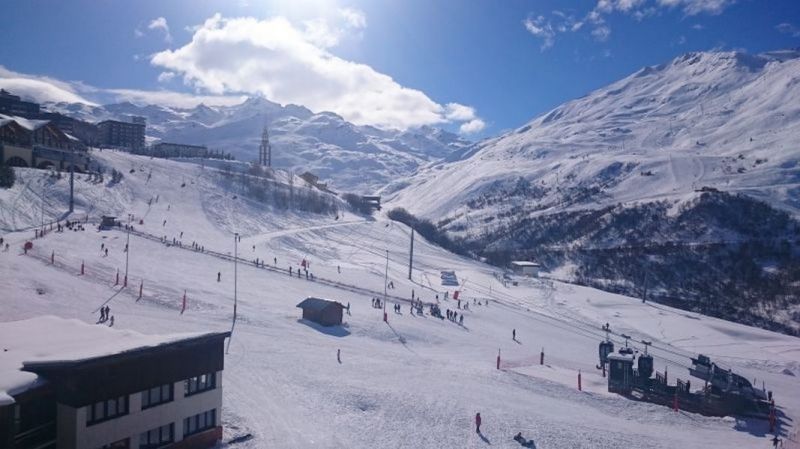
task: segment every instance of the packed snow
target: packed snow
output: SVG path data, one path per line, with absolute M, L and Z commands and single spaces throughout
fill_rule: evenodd
M 773 391 L 782 415 L 781 434 L 793 436 L 800 406 L 800 339 L 600 291 L 545 279 L 505 281 L 497 268 L 446 252 L 416 236 L 412 276 L 408 279 L 410 229 L 380 216 L 370 220 L 347 212 L 339 216 L 280 211 L 242 198 L 208 181 L 201 166 L 103 151 L 92 155 L 126 174 L 118 185 L 95 185 L 81 177 L 77 183 L 78 209 L 71 217 L 79 222 L 70 229 L 33 240 L 34 230 L 25 228 L 64 216 L 66 180 L 52 181 L 45 171 L 19 170 L 21 181 L 12 189 L 0 191 L 3 228 L 20 229 L 2 235 L 11 248 L 0 253 L 0 291 L 4 292 L 0 320 L 9 322 L 48 314 L 96 325 L 100 306 L 108 305 L 116 319 L 113 328 L 153 335 L 229 330 L 233 315 L 235 270 L 238 317 L 225 361 L 223 422 L 226 440 L 250 433 L 254 438 L 231 447 L 438 448 L 520 447 L 512 438 L 519 431 L 539 448 L 696 448 L 768 447 L 767 422 L 733 417 L 710 418 L 610 395 L 596 366 L 602 324 L 609 322 L 614 332 L 632 335 L 634 348 L 644 339 L 652 340 L 657 371 L 668 367 L 671 380 L 688 377 L 689 357 L 700 352 Z M 323 328 L 301 320 L 296 304 L 309 296 L 329 298 L 351 306 L 342 327 Z M 410 312 L 411 291 L 418 298 L 464 315 L 463 324 Z M 96 220 L 102 214 L 133 215 L 134 232 L 128 236 L 124 229 L 97 231 Z M 387 272 L 388 323 L 383 321 L 383 309 L 371 307 L 373 297 L 383 298 Z M 459 287 L 443 285 L 441 271 L 454 271 Z M 477 411 L 483 416 L 482 435 L 476 434 L 472 421 Z M 115 285 L 118 270 L 123 277 L 128 260 L 128 286 Z M 304 259 L 313 277 L 296 276 Z M 456 289 L 469 310 L 459 309 L 453 295 Z M 583 380 L 583 392 L 576 389 L 579 371 Z M 25 254 L 21 247 L 27 240 L 34 246 Z M 187 310 L 181 315 L 183 293 L 187 296 Z M 40 191 L 46 185 L 43 215 Z M 231 257 L 235 251 L 241 259 L 235 267 Z M 495 366 L 498 350 L 502 358 L 499 371 Z M 545 364 L 539 365 L 540 351 L 545 351 Z

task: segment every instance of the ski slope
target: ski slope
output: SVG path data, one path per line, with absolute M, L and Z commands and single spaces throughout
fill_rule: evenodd
M 797 135 L 800 128 L 800 51 L 788 50 L 754 54 L 715 51 L 687 53 L 661 65 L 646 67 L 620 80 L 538 116 L 520 128 L 476 144 L 458 156 L 427 166 L 413 176 L 383 190 L 388 195 L 394 195 L 392 205 L 405 207 L 412 213 L 437 220 L 450 219 L 450 227 L 508 213 L 513 217 L 544 215 L 566 211 L 602 208 L 611 205 L 667 200 L 680 201 L 706 185 L 723 191 L 750 195 L 797 216 L 800 212 L 800 186 Z M 537 191 L 517 191 L 513 188 L 521 179 L 530 182 Z M 504 199 L 487 205 L 479 202 L 484 197 Z M 595 192 L 587 195 L 574 194 L 585 189 Z M 504 220 L 490 221 L 494 227 Z
M 346 213 L 341 218 L 281 211 L 239 199 L 206 180 L 201 167 L 104 151 L 95 156 L 126 174 L 121 183 L 110 187 L 79 183 L 80 207 L 74 217 L 95 219 L 101 212 L 136 216 L 128 253 L 123 252 L 128 236 L 124 229 L 99 232 L 88 222 L 83 231 L 50 232 L 24 256 L 20 246 L 34 234 L 26 230 L 2 234 L 11 243 L 9 252 L 0 252 L 1 321 L 11 321 L 49 314 L 95 323 L 100 305 L 109 305 L 117 327 L 147 334 L 222 331 L 231 328 L 234 297 L 234 251 L 238 252 L 237 320 L 225 364 L 223 410 L 224 440 L 250 433 L 255 437 L 232 448 L 448 448 L 521 447 L 511 438 L 520 431 L 540 448 L 697 448 L 768 447 L 766 422 L 731 418 L 710 418 L 628 400 L 608 392 L 596 367 L 601 324 L 610 323 L 614 332 L 632 335 L 634 340 L 652 339 L 657 371 L 668 367 L 671 381 L 688 377 L 689 356 L 700 352 L 773 391 L 783 416 L 781 433 L 791 436 L 800 411 L 800 339 L 600 291 L 549 280 L 519 280 L 519 286 L 504 285 L 496 268 L 448 253 L 416 236 L 412 277 L 408 280 L 410 229 L 380 217 L 370 220 Z M 46 171 L 24 171 L 24 183 L 0 193 L 4 217 L 14 216 L 18 227 L 38 224 L 40 205 L 28 191 L 45 182 Z M 442 286 L 441 270 L 456 271 L 462 297 L 470 304 L 462 325 L 425 315 L 410 315 L 407 301 L 413 292 L 427 303 L 439 301 L 442 308 L 456 309 L 452 287 Z M 352 306 L 344 327 L 324 329 L 302 322 L 296 304 L 309 295 L 330 298 Z M 64 180 L 50 186 L 52 202 L 46 204 L 45 218 L 63 214 Z M 382 310 L 371 308 L 371 297 L 383 297 L 385 271 L 395 287 L 389 291 L 388 323 L 382 321 Z M 295 273 L 305 258 L 315 279 L 287 275 L 290 265 Z M 474 432 L 473 418 L 477 411 L 483 416 L 483 438 Z M 114 285 L 118 268 L 123 279 L 128 256 L 128 288 Z M 401 315 L 391 312 L 394 301 L 402 304 Z M 540 350 L 545 349 L 545 366 L 538 365 Z M 187 310 L 180 314 L 183 293 L 187 296 Z M 266 262 L 264 269 L 253 265 L 255 257 Z M 576 389 L 579 369 L 585 390 Z M 203 252 L 192 249 L 192 241 L 204 246 Z M 236 249 L 233 232 L 243 234 Z M 500 349 L 501 370 L 494 367 Z M 171 245 L 173 237 L 182 242 L 182 247 Z M 342 363 L 337 363 L 336 352 L 341 349 Z M 13 203 L 20 194 L 27 200 Z M 515 328 L 518 342 L 510 338 Z

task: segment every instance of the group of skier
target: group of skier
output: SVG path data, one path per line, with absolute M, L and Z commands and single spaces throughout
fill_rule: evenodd
M 109 322 L 109 326 L 113 326 L 114 324 L 114 316 L 110 315 L 110 307 L 107 305 L 100 308 L 100 318 L 98 322 L 99 323 L 103 323 L 107 321 Z

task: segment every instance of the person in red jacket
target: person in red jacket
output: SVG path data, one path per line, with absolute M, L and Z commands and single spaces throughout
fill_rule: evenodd
M 476 433 L 480 434 L 481 417 L 479 412 L 478 412 L 475 417 Z

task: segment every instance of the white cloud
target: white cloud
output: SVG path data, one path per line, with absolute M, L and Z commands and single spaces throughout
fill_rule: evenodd
M 472 120 L 476 118 L 475 108 L 456 103 L 448 103 L 446 106 L 446 119 L 454 121 L 468 121 Z
M 357 9 L 351 8 L 343 8 L 338 11 L 340 16 L 344 19 L 349 26 L 353 28 L 365 28 L 367 24 L 365 14 L 361 11 Z
M 139 104 L 151 104 L 182 108 L 191 108 L 202 103 L 211 106 L 227 106 L 239 104 L 246 100 L 246 96 L 236 95 L 197 95 L 164 90 L 151 91 L 130 89 L 109 89 L 104 92 L 110 94 L 115 102 L 126 101 Z
M 170 81 L 174 78 L 176 74 L 173 72 L 166 71 L 168 72 L 161 72 L 158 76 L 157 80 L 161 83 L 166 83 Z
M 459 128 L 459 132 L 463 134 L 471 134 L 479 132 L 483 130 L 486 125 L 484 121 L 480 119 L 474 119 L 462 124 Z
M 164 17 L 159 17 L 152 20 L 148 25 L 148 29 L 153 30 L 162 30 L 164 33 L 164 38 L 165 42 L 170 43 L 172 42 L 172 38 L 169 27 L 167 21 Z
M 703 13 L 714 14 L 714 15 L 719 14 L 725 9 L 735 3 L 736 0 L 657 0 L 657 2 L 660 6 L 671 7 L 681 7 L 686 15 L 695 15 Z
M 185 82 L 196 89 L 214 94 L 260 94 L 276 102 L 301 104 L 317 111 L 332 111 L 357 124 L 403 129 L 411 127 L 460 121 L 448 117 L 448 108 L 434 101 L 421 91 L 400 85 L 388 75 L 378 72 L 368 65 L 342 59 L 329 51 L 348 27 L 365 25 L 366 21 L 359 19 L 357 14 L 345 13 L 344 23 L 338 26 L 329 22 L 315 21 L 311 24 L 307 21 L 299 28 L 282 16 L 261 20 L 254 18 L 224 18 L 218 14 L 206 20 L 194 33 L 191 42 L 174 50 L 165 50 L 151 56 L 151 64 L 182 76 Z
M 92 91 L 93 89 L 80 83 L 68 83 L 48 77 L 27 75 L 9 70 L 0 65 L 0 87 L 16 95 L 39 102 L 64 102 L 73 103 L 78 102 L 93 105 L 94 103 L 83 97 L 79 92 L 82 91 Z
M 239 95 L 197 95 L 163 90 L 149 91 L 130 89 L 102 89 L 90 86 L 80 82 L 66 82 L 49 77 L 26 74 L 12 71 L 0 66 L 0 88 L 6 89 L 13 94 L 42 103 L 49 102 L 84 103 L 92 106 L 101 102 L 86 98 L 101 99 L 103 103 L 126 101 L 141 104 L 153 104 L 177 107 L 193 107 L 201 103 L 208 105 L 234 105 L 243 102 L 247 97 Z
M 544 17 L 540 15 L 540 16 L 533 18 L 527 18 L 523 23 L 527 31 L 533 35 L 542 39 L 542 43 L 541 50 L 546 50 L 554 45 L 554 38 L 556 33 L 553 28 L 550 22 L 546 21 Z
M 782 34 L 788 34 L 794 37 L 800 37 L 800 29 L 793 25 L 789 23 L 781 23 L 774 28 Z
M 601 25 L 592 30 L 591 35 L 598 41 L 603 42 L 607 41 L 611 33 L 611 29 L 607 26 Z
M 693 26 L 692 24 L 692 29 L 699 31 L 705 29 L 705 26 L 701 24 L 694 24 Z
M 632 10 L 640 6 L 644 3 L 644 0 L 616 0 L 616 8 L 621 11 L 627 12 Z
M 582 19 L 577 19 L 560 11 L 553 11 L 550 17 L 530 15 L 523 23 L 525 27 L 529 32 L 543 41 L 542 50 L 552 47 L 560 33 L 580 31 L 587 23 L 592 25 L 590 33 L 595 40 L 602 42 L 608 40 L 611 34 L 611 29 L 606 20 L 607 16 L 617 13 L 627 15 L 638 21 L 658 14 L 661 9 L 668 9 L 679 8 L 688 16 L 703 14 L 721 14 L 725 9 L 734 4 L 737 0 L 596 0 L 595 6 L 590 10 L 586 12 Z M 697 30 L 703 29 L 702 25 L 697 24 L 692 27 Z

